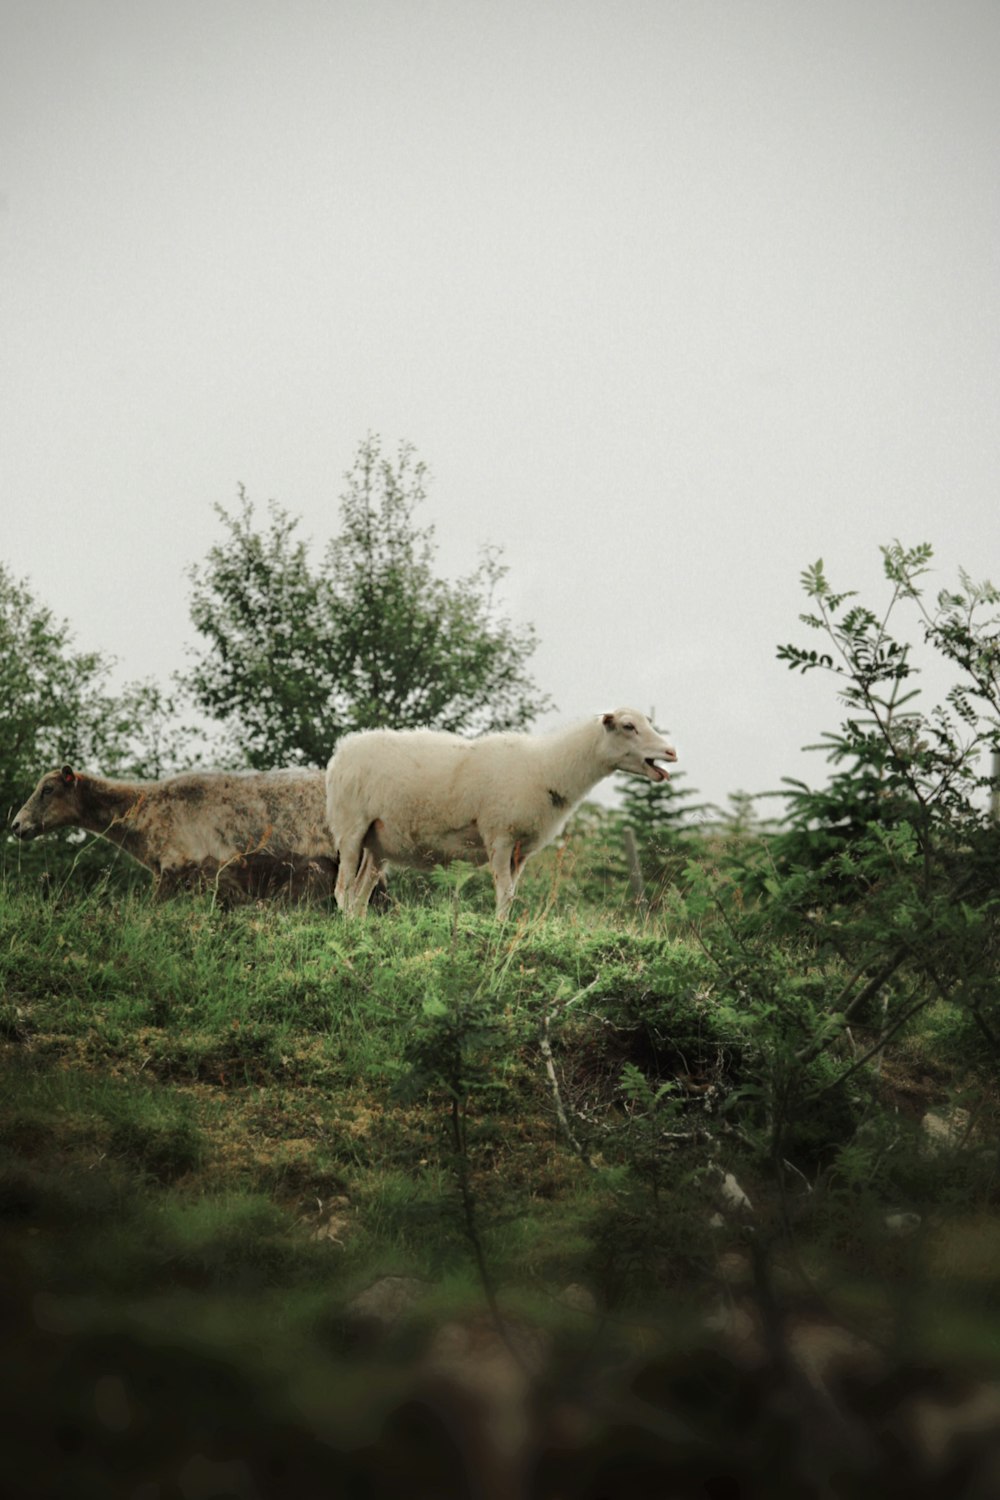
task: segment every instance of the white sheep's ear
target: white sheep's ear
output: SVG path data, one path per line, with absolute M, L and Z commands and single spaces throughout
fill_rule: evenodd
M 616 715 L 612 712 L 607 712 L 602 717 L 602 722 L 605 728 L 609 731 L 614 730 L 617 726 Z

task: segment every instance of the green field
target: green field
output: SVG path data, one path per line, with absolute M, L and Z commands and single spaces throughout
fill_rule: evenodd
M 9 880 L 0 891 L 2 1177 L 7 1468 L 23 1496 L 548 1496 L 878 1493 L 909 1464 L 912 1494 L 969 1460 L 949 1436 L 935 1465 L 909 1432 L 920 1399 L 947 1409 L 1000 1374 L 1000 1229 L 994 1072 L 957 1005 L 923 1005 L 886 1038 L 886 1001 L 858 1005 L 846 1027 L 833 1009 L 850 967 L 801 937 L 740 930 L 689 891 L 636 916 L 621 887 L 601 889 L 600 861 L 568 871 L 550 854 L 527 879 L 511 922 L 495 924 L 488 879 L 466 872 L 406 883 L 392 911 L 351 925 L 329 910 L 262 907 L 224 913 L 208 897 L 154 904 L 145 893 Z M 848 1488 L 821 1488 L 831 1462 Z M 815 1366 L 831 1339 L 841 1361 Z

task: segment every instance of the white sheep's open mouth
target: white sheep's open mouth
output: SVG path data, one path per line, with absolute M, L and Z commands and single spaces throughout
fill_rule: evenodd
M 646 757 L 644 763 L 649 767 L 652 778 L 657 781 L 665 781 L 670 779 L 668 771 L 662 766 L 657 763 L 660 760 L 668 758 L 665 754 L 657 757 Z M 677 756 L 673 755 L 668 759 L 675 760 Z

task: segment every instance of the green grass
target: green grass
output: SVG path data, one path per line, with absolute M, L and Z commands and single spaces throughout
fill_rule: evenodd
M 21 1312 L 12 1346 L 27 1394 L 40 1392 L 68 1362 L 85 1383 L 119 1370 L 134 1397 L 166 1349 L 177 1389 L 189 1451 L 200 1451 L 194 1398 L 204 1399 L 205 1369 L 216 1370 L 220 1410 L 257 1428 L 308 1488 L 320 1441 L 348 1454 L 363 1440 L 375 1445 L 350 1483 L 381 1470 L 380 1424 L 412 1388 L 441 1324 L 484 1317 L 488 1296 L 544 1334 L 555 1384 L 621 1367 L 641 1349 L 672 1360 L 720 1293 L 719 1250 L 742 1244 L 741 1227 L 712 1228 L 719 1164 L 738 1175 L 786 1283 L 847 1310 L 867 1298 L 869 1324 L 893 1329 L 902 1288 L 930 1303 L 946 1295 L 952 1327 L 975 1326 L 977 1360 L 1000 1329 L 1000 1304 L 978 1258 L 941 1249 L 940 1204 L 977 1245 L 994 1219 L 998 1187 L 986 1105 L 978 1149 L 929 1154 L 917 1128 L 899 1123 L 907 1088 L 944 1100 L 968 1082 L 961 1026 L 940 1007 L 899 1038 L 878 1081 L 868 1070 L 812 1107 L 786 1139 L 805 1187 L 791 1204 L 766 1149 L 787 1019 L 766 1015 L 724 984 L 702 945 L 672 918 L 575 904 L 562 872 L 542 870 L 510 924 L 497 926 L 477 882 L 450 877 L 413 884 L 390 914 L 349 925 L 328 910 L 255 907 L 224 914 L 206 897 L 155 905 L 144 892 L 64 892 L 47 902 L 14 880 L 0 886 L 0 1204 L 7 1289 Z M 388 1274 L 420 1278 L 428 1293 L 386 1343 L 359 1344 L 349 1307 L 359 1289 Z M 881 1229 L 890 1207 L 922 1215 L 919 1241 L 902 1251 Z M 77 1457 L 66 1471 L 77 1495 L 109 1493 L 107 1475 Z M 541 1045 L 549 1039 L 562 1102 L 586 1161 L 561 1128 Z M 840 1043 L 818 1060 L 804 1084 L 818 1089 L 850 1059 Z M 560 1297 L 567 1286 L 585 1287 L 599 1315 L 588 1320 Z M 164 1476 L 169 1445 L 151 1415 L 146 1424 Z M 88 1407 L 78 1453 L 98 1445 Z M 54 1406 L 77 1400 L 71 1378 Z M 817 981 L 793 972 L 805 996 Z

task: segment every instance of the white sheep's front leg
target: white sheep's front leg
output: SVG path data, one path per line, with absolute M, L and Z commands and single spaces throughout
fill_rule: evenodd
M 513 900 L 520 872 L 523 867 L 523 861 L 520 844 L 504 838 L 494 841 L 491 849 L 489 862 L 496 893 L 496 916 L 498 920 L 505 920 Z

